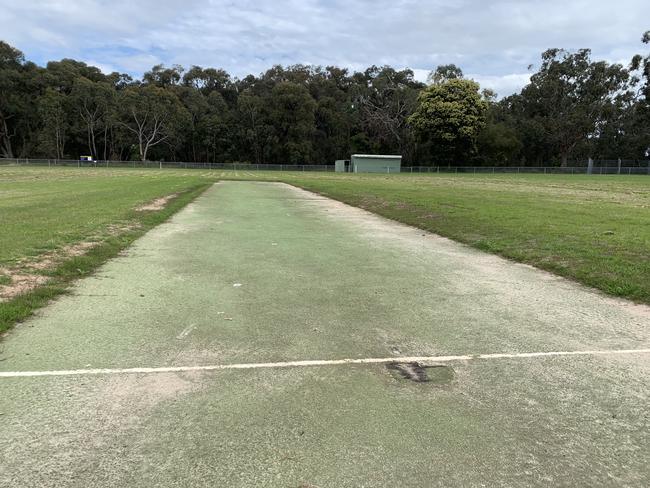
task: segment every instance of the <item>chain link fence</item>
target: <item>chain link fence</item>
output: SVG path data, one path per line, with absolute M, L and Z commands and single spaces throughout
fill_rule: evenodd
M 0 165 L 64 167 L 83 167 L 173 169 L 229 170 L 242 171 L 283 171 L 306 172 L 334 172 L 334 165 L 306 165 L 272 164 L 220 163 L 185 162 L 141 161 L 106 161 L 102 160 L 90 161 L 47 159 L 43 158 L 0 158 Z M 556 166 L 456 166 L 444 165 L 422 166 L 402 166 L 401 173 L 492 174 L 520 173 L 525 174 L 588 174 L 588 163 L 584 162 L 572 162 L 571 166 L 566 167 Z M 594 160 L 591 174 L 616 175 L 650 175 L 650 162 L 635 160 Z

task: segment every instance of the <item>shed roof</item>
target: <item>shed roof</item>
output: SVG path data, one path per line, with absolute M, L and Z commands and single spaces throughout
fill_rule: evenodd
M 362 158 L 383 159 L 400 159 L 403 157 L 400 155 L 382 155 L 360 154 L 353 154 L 352 157 L 358 158 Z

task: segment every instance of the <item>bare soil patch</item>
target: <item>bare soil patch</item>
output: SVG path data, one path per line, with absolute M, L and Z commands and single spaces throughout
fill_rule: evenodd
M 28 274 L 17 272 L 12 272 L 12 270 L 3 269 L 0 271 L 11 279 L 9 284 L 0 286 L 0 302 L 2 301 L 9 300 L 21 294 L 29 291 L 45 283 L 49 279 L 45 276 L 36 274 Z
M 158 211 L 163 209 L 167 204 L 171 200 L 179 195 L 175 193 L 166 196 L 155 199 L 150 202 L 137 207 L 136 206 L 136 211 L 140 212 L 149 211 Z
M 28 258 L 22 260 L 16 266 L 10 267 L 0 268 L 0 274 L 9 278 L 9 283 L 0 286 L 0 302 L 9 300 L 19 295 L 30 291 L 46 283 L 50 279 L 41 272 L 55 269 L 60 263 L 66 259 L 83 255 L 99 243 L 96 241 L 83 241 L 75 244 L 66 246 L 58 250 L 48 252 L 36 257 Z

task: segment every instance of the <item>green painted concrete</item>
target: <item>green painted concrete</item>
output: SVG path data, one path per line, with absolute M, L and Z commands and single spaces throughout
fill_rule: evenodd
M 380 365 L 198 373 L 0 379 L 0 486 L 313 486 L 317 487 L 400 486 L 646 486 L 650 483 L 648 415 L 650 360 L 646 354 L 617 357 L 574 357 L 454 363 L 451 382 L 417 384 L 400 379 Z M 188 207 L 138 241 L 126 254 L 104 265 L 95 276 L 80 281 L 71 292 L 10 333 L 0 344 L 0 371 L 212 364 L 292 360 L 570 350 L 641 348 L 650 346 L 650 309 L 609 298 L 556 277 L 363 212 L 279 183 L 225 182 L 214 186 Z

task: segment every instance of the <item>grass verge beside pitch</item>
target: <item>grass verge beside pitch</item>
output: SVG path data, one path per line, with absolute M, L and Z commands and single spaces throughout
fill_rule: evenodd
M 441 175 L 414 176 L 406 175 L 346 175 L 339 177 L 332 175 L 292 175 L 283 177 L 284 181 L 384 216 L 452 239 L 482 250 L 537 267 L 601 290 L 609 294 L 650 304 L 650 177 L 531 175 L 461 175 L 457 176 Z
M 191 201 L 210 185 L 211 181 L 199 176 L 183 177 L 177 175 L 150 179 L 147 175 L 120 172 L 84 175 L 64 171 L 59 173 L 41 172 L 39 178 L 24 178 L 35 173 L 18 173 L 16 178 L 10 178 L 6 172 L 0 180 L 0 207 L 2 211 L 2 228 L 0 263 L 0 285 L 11 286 L 12 278 L 6 270 L 27 270 L 30 265 L 39 265 L 39 257 L 45 256 L 50 264 L 41 268 L 35 266 L 27 271 L 44 282 L 0 303 L 0 333 L 31 315 L 33 311 L 64 292 L 72 281 L 89 274 L 97 267 L 113 257 L 150 229 L 164 221 Z M 160 210 L 139 212 L 134 209 L 139 205 L 158 197 L 173 193 L 177 195 Z M 85 241 L 93 244 L 82 252 L 56 254 L 61 250 Z

